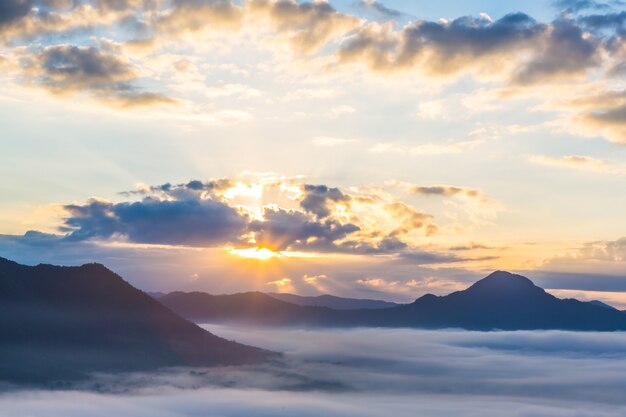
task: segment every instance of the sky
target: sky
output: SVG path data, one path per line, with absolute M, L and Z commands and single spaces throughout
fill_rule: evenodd
M 333 417 L 390 415 L 402 417 L 418 415 L 429 417 L 460 415 L 471 417 L 616 417 L 625 415 L 626 405 L 623 393 L 626 387 L 625 356 L 626 339 L 623 333 L 564 332 L 560 331 L 502 332 L 432 331 L 409 329 L 289 330 L 209 326 L 210 331 L 270 349 L 282 349 L 287 366 L 280 363 L 246 367 L 197 369 L 168 369 L 145 374 L 101 375 L 72 389 L 60 390 L 6 392 L 0 395 L 0 415 L 7 416 L 94 417 L 116 415 L 171 417 L 206 415 L 208 409 L 214 415 L 233 417 L 246 416 L 329 416 Z
M 338 295 L 408 302 L 426 293 L 444 294 L 457 290 L 499 268 L 522 273 L 559 296 L 602 300 L 626 309 L 626 193 L 626 5 L 621 1 L 570 0 L 509 2 L 493 1 L 428 1 L 162 0 L 10 0 L 0 3 L 0 255 L 26 264 L 102 262 L 138 287 L 153 291 L 194 290 L 223 293 L 253 290 Z

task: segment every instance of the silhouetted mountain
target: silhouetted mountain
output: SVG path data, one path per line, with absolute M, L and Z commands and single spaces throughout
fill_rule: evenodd
M 146 294 L 147 294 L 153 298 L 156 299 L 158 299 L 166 295 L 167 295 L 167 293 L 161 292 L 153 292 L 147 291 Z
M 270 352 L 224 340 L 180 317 L 100 264 L 90 264 L 77 267 L 63 267 L 48 265 L 24 266 L 0 257 L 0 380 L 25 383 L 38 383 L 79 378 L 96 371 L 104 372 L 146 370 L 167 366 L 196 366 L 251 363 L 267 358 Z
M 567 330 L 594 330 L 601 331 L 626 330 L 626 316 L 618 311 L 591 303 L 570 299 L 559 299 L 533 284 L 528 278 L 498 270 L 464 290 L 444 296 L 426 295 L 409 304 L 383 309 L 335 310 L 324 307 L 300 306 L 280 301 L 261 293 L 247 293 L 228 296 L 216 296 L 200 293 L 174 293 L 159 300 L 183 316 L 198 322 L 241 322 L 249 324 L 340 327 L 359 326 L 441 328 L 462 328 L 476 330 L 562 329 Z
M 250 292 L 227 295 L 213 295 L 201 292 L 173 292 L 161 297 L 158 301 L 187 319 L 197 322 L 249 322 L 254 323 L 259 322 L 270 325 L 286 325 L 293 324 L 299 317 L 307 320 L 315 315 L 318 310 L 332 312 L 331 310 L 300 306 L 276 299 L 261 292 Z
M 616 308 L 610 305 L 598 300 L 589 301 L 590 304 L 614 310 L 618 310 Z
M 301 296 L 293 294 L 283 293 L 268 293 L 271 297 L 297 305 L 304 306 L 326 307 L 337 310 L 373 309 L 379 309 L 396 307 L 399 304 L 387 301 L 368 299 L 358 299 L 338 297 L 332 295 L 308 296 Z

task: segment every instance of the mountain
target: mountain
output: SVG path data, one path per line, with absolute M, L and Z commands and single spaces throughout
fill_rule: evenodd
M 217 323 L 240 322 L 254 324 L 277 325 L 303 324 L 311 322 L 316 315 L 325 314 L 332 314 L 333 310 L 324 308 L 301 306 L 282 301 L 261 292 L 250 292 L 227 295 L 213 295 L 201 292 L 172 292 L 158 299 L 161 303 L 187 319 L 200 323 Z
M 168 366 L 202 366 L 253 363 L 268 358 L 272 353 L 217 337 L 174 313 L 100 264 L 89 264 L 78 267 L 64 267 L 48 265 L 26 266 L 0 258 L 0 380 L 18 383 L 49 383 L 53 381 L 82 378 L 93 372 L 106 372 L 148 370 Z
M 618 311 L 591 303 L 570 299 L 559 299 L 536 286 L 528 278 L 502 271 L 496 271 L 468 288 L 445 296 L 426 295 L 409 304 L 383 309 L 336 310 L 325 307 L 301 306 L 274 299 L 262 293 L 247 293 L 223 296 L 215 296 L 202 293 L 173 293 L 159 300 L 164 304 L 185 317 L 198 322 L 237 322 L 250 324 L 302 326 L 342 327 L 361 326 L 438 328 L 461 328 L 473 330 L 515 330 L 550 329 L 607 331 L 626 330 L 626 316 Z
M 269 293 L 270 296 L 279 300 L 302 306 L 326 307 L 337 310 L 373 309 L 391 308 L 399 305 L 395 303 L 380 300 L 364 299 L 356 299 L 339 297 L 331 295 L 310 296 L 308 297 L 285 293 Z
M 456 327 L 479 330 L 499 329 L 508 330 L 536 329 L 591 330 L 603 331 L 626 330 L 626 320 L 619 312 L 589 303 L 571 299 L 559 299 L 533 284 L 528 278 L 502 271 L 498 271 L 477 282 L 467 289 L 442 297 L 424 296 L 404 308 L 403 317 L 410 317 L 409 323 L 427 327 Z
M 598 300 L 593 300 L 588 302 L 588 303 L 601 307 L 607 308 L 613 310 L 617 310 L 616 308 L 610 305 Z
M 147 291 L 146 294 L 147 294 L 153 298 L 156 299 L 158 299 L 166 295 L 167 295 L 167 293 L 161 292 L 151 292 Z

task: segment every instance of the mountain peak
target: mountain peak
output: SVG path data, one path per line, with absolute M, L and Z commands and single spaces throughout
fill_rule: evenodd
M 467 291 L 474 292 L 485 292 L 508 293 L 523 293 L 540 291 L 543 292 L 543 290 L 535 285 L 531 280 L 523 276 L 504 271 L 499 270 L 490 274 L 486 277 L 478 281 L 470 287 L 469 287 Z

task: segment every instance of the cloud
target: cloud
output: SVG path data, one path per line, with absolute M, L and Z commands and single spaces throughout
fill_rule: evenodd
M 253 221 L 250 225 L 250 230 L 255 233 L 255 242 L 263 247 L 267 247 L 276 250 L 304 250 L 313 249 L 317 251 L 327 252 L 331 251 L 336 252 L 340 249 L 335 242 L 346 238 L 351 234 L 360 230 L 358 226 L 351 224 L 343 224 L 335 220 L 328 219 L 320 221 L 311 220 L 307 215 L 301 212 L 267 208 L 264 212 L 262 221 Z
M 399 221 L 399 226 L 390 232 L 389 236 L 396 237 L 400 237 L 408 234 L 416 230 L 424 230 L 426 235 L 430 235 L 434 234 L 438 231 L 438 227 L 433 222 L 433 216 L 419 211 L 405 203 L 398 201 L 394 201 L 385 205 L 385 209 L 390 212 L 393 217 Z
M 454 251 L 460 251 L 481 250 L 487 250 L 494 249 L 494 248 L 484 244 L 475 242 L 471 242 L 465 245 L 459 245 L 450 247 L 449 250 Z
M 69 45 L 56 45 L 43 48 L 31 57 L 25 57 L 21 64 L 24 70 L 34 82 L 55 94 L 63 95 L 81 92 L 87 92 L 97 98 L 125 107 L 164 103 L 171 104 L 173 100 L 159 93 L 139 91 L 133 84 L 138 78 L 137 72 L 129 62 L 115 54 L 103 51 L 93 47 Z
M 559 7 L 569 9 L 550 22 L 539 22 L 524 13 L 513 13 L 496 20 L 485 14 L 435 21 L 416 19 L 399 28 L 394 22 L 377 23 L 340 11 L 327 1 L 265 0 L 173 0 L 169 1 L 143 0 L 6 0 L 0 7 L 0 36 L 13 63 L 12 70 L 5 71 L 11 80 L 39 86 L 58 94 L 85 93 L 111 106 L 124 108 L 166 104 L 193 104 L 181 110 L 202 113 L 205 120 L 217 125 L 249 119 L 251 113 L 242 110 L 233 118 L 207 114 L 203 95 L 195 94 L 200 86 L 210 98 L 230 96 L 258 97 L 259 92 L 233 80 L 220 88 L 205 88 L 202 76 L 185 86 L 166 69 L 153 67 L 154 56 L 173 50 L 197 53 L 207 42 L 207 32 L 215 51 L 224 52 L 233 46 L 232 40 L 262 43 L 278 55 L 283 55 L 285 41 L 300 64 L 322 76 L 334 74 L 346 63 L 368 68 L 381 77 L 403 71 L 415 78 L 457 78 L 469 75 L 478 83 L 496 82 L 539 99 L 546 99 L 540 87 L 561 91 L 594 80 L 610 89 L 610 77 L 619 78 L 625 69 L 626 53 L 623 47 L 625 13 L 618 9 L 620 2 L 598 3 L 587 0 L 558 1 Z M 573 131 L 602 136 L 624 143 L 623 106 L 589 108 L 570 121 Z M 455 143 L 429 143 L 412 147 L 387 147 L 382 150 L 417 155 L 436 155 L 458 153 L 480 146 L 481 140 Z M 302 88 L 284 99 L 331 98 L 336 92 L 326 89 Z M 400 13 L 377 1 L 362 0 L 360 6 L 397 19 Z M 426 117 L 446 116 L 436 101 L 423 104 L 420 114 Z M 326 117 L 335 118 L 356 111 L 348 105 L 330 107 Z M 73 66 L 73 72 L 50 65 L 50 58 L 60 56 Z M 187 95 L 176 100 L 169 96 L 172 90 Z M 593 10 L 595 14 L 579 15 L 571 11 Z M 71 41 L 75 45 L 55 45 L 60 39 Z M 89 71 L 97 65 L 108 73 Z M 151 85 L 152 91 L 144 91 L 144 85 Z M 342 68 L 351 75 L 351 68 Z
M 406 16 L 406 14 L 397 10 L 388 7 L 376 0 L 360 0 L 357 4 L 360 8 L 372 10 L 378 13 L 387 18 L 395 19 L 400 18 Z
M 173 369 L 147 374 L 103 375 L 76 390 L 32 391 L 9 392 L 0 396 L 0 407 L 6 415 L 21 415 L 55 417 L 74 415 L 101 417 L 112 415 L 179 417 L 200 415 L 211 409 L 212 414 L 236 417 L 253 415 L 262 417 L 315 416 L 343 417 L 354 416 L 375 417 L 384 415 L 438 417 L 461 415 L 469 417 L 565 417 L 618 417 L 623 415 L 626 405 L 623 395 L 626 371 L 624 352 L 626 348 L 625 336 L 621 333 L 525 332 L 501 332 L 429 331 L 405 329 L 279 330 L 224 326 L 206 326 L 208 330 L 226 338 L 285 352 L 285 362 L 254 367 L 240 367 L 196 369 Z
M 164 31 L 172 34 L 191 33 L 209 29 L 213 30 L 218 29 L 225 29 L 238 28 L 243 23 L 244 11 L 243 9 L 230 0 L 171 0 L 171 7 L 160 16 L 156 24 L 157 30 Z
M 626 261 L 626 236 L 613 241 L 605 241 L 591 242 L 585 245 L 576 252 L 571 258 L 595 260 L 601 260 L 615 262 L 619 262 Z
M 622 12 L 615 13 L 593 14 L 580 17 L 579 20 L 584 26 L 593 29 L 621 29 L 626 22 L 626 12 Z
M 335 38 L 342 36 L 359 25 L 359 18 L 338 12 L 330 3 L 325 1 L 301 2 L 294 0 L 248 0 L 247 7 L 252 16 L 264 18 L 268 17 L 275 30 L 282 35 L 286 36 L 290 43 L 299 53 L 313 53 Z
M 204 181 L 194 180 L 178 184 L 167 183 L 156 186 L 138 184 L 135 190 L 120 193 L 127 201 L 115 202 L 94 198 L 82 204 L 68 204 L 61 206 L 65 213 L 64 223 L 59 227 L 59 231 L 66 234 L 65 239 L 71 241 L 118 242 L 141 244 L 186 246 L 202 248 L 218 247 L 253 248 L 267 248 L 278 251 L 354 254 L 388 254 L 411 253 L 416 250 L 413 240 L 416 235 L 434 235 L 438 229 L 431 214 L 424 213 L 389 195 L 358 192 L 347 193 L 335 187 L 307 184 L 298 179 L 291 179 L 269 175 L 252 175 L 248 177 L 226 178 Z
M 148 197 L 139 202 L 114 204 L 106 201 L 92 200 L 83 205 L 67 205 L 63 207 L 68 213 L 63 230 L 69 232 L 68 239 L 73 240 L 100 239 L 104 240 L 117 236 L 139 243 L 202 246 L 208 247 L 238 241 L 238 237 L 244 232 L 247 224 L 247 218 L 233 208 L 221 202 L 211 199 L 187 199 L 175 201 L 160 201 Z
M 347 204 L 351 199 L 337 188 L 330 188 L 324 185 L 314 185 L 304 184 L 304 196 L 300 203 L 301 207 L 307 211 L 314 214 L 319 218 L 324 218 L 329 216 L 331 212 L 328 206 L 329 203 L 342 203 Z
M 369 253 L 357 254 L 349 251 L 350 256 L 334 253 L 313 253 L 292 252 L 289 256 L 256 248 L 240 249 L 248 258 L 221 246 L 211 248 L 169 245 L 139 244 L 121 241 L 71 240 L 62 235 L 48 235 L 35 232 L 29 232 L 22 236 L 0 235 L 0 256 L 31 265 L 46 263 L 66 265 L 78 265 L 94 262 L 102 263 L 122 276 L 135 286 L 147 291 L 203 291 L 218 294 L 252 291 L 268 291 L 268 283 L 287 278 L 291 280 L 292 292 L 307 295 L 327 293 L 349 297 L 386 299 L 402 302 L 411 301 L 426 292 L 446 295 L 450 290 L 450 281 L 464 288 L 482 275 L 460 267 L 454 268 L 433 264 L 428 251 L 445 257 L 446 251 L 436 252 L 425 249 L 404 248 L 405 252 L 422 252 L 422 259 L 405 260 L 393 253 L 372 253 L 374 243 L 370 244 Z M 392 288 L 366 288 L 356 284 L 357 280 L 374 276 L 391 281 L 410 282 L 415 279 L 419 282 L 434 275 L 438 277 L 427 284 Z M 262 264 L 254 256 L 258 254 L 268 257 Z M 318 277 L 315 287 L 311 282 L 310 277 Z M 245 242 L 239 247 L 247 248 Z M 334 249 L 348 251 L 349 248 Z
M 593 133 L 605 136 L 617 143 L 626 143 L 626 104 L 611 108 L 595 110 L 579 116 L 578 122 L 587 127 L 589 134 Z
M 616 166 L 607 161 L 587 156 L 573 155 L 569 155 L 561 157 L 553 157 L 541 155 L 534 155 L 528 158 L 533 163 L 547 166 L 568 168 L 577 170 L 622 175 L 626 175 L 626 167 L 622 167 Z
M 615 292 L 626 293 L 626 277 L 624 273 L 626 266 L 626 237 L 622 237 L 615 240 L 607 240 L 588 242 L 584 243 L 561 254 L 548 258 L 532 273 L 538 277 L 538 282 L 551 289 Z
M 471 223 L 475 225 L 482 225 L 489 222 L 496 217 L 502 211 L 506 210 L 506 207 L 500 202 L 489 197 L 486 193 L 479 189 L 468 187 L 441 184 L 427 185 L 418 185 L 400 181 L 390 181 L 388 184 L 408 194 L 428 198 L 438 197 L 444 200 L 445 204 L 452 207 L 456 206 L 467 215 Z
M 554 6 L 566 12 L 570 12 L 575 13 L 584 10 L 590 9 L 601 10 L 610 9 L 610 5 L 606 3 L 602 3 L 592 0 L 557 0 L 553 2 Z M 614 3 L 620 4 L 621 0 L 617 2 L 611 2 Z
M 447 264 L 457 262 L 466 262 L 470 259 L 460 257 L 453 254 L 441 253 L 436 253 L 424 251 L 423 252 L 417 251 L 403 253 L 400 255 L 400 259 L 409 263 L 413 263 L 418 265 L 439 264 Z
M 417 195 L 424 196 L 453 197 L 461 198 L 469 200 L 473 200 L 485 206 L 491 206 L 495 208 L 500 207 L 499 203 L 489 199 L 485 193 L 479 189 L 448 185 L 430 185 L 426 186 L 422 185 L 400 184 L 400 186 L 406 189 L 410 193 Z
M 0 28 L 4 25 L 11 23 L 24 17 L 29 14 L 35 1 L 31 0 L 4 0 L 0 5 Z
M 527 84 L 546 81 L 548 79 L 579 74 L 584 75 L 588 69 L 600 65 L 600 54 L 599 41 L 585 32 L 573 20 L 563 19 L 554 22 L 551 27 L 543 49 L 530 61 L 517 70 L 513 81 L 523 84 Z
M 412 186 L 411 192 L 415 194 L 426 195 L 426 196 L 430 195 L 443 196 L 447 197 L 460 195 L 465 196 L 471 198 L 475 198 L 480 197 L 482 193 L 479 190 L 462 187 L 443 185 L 436 185 L 432 186 Z
M 50 44 L 48 37 L 60 34 L 71 36 L 80 36 L 90 32 L 97 28 L 112 27 L 126 23 L 126 30 L 133 28 L 132 22 L 139 26 L 136 12 L 150 12 L 154 7 L 154 1 L 134 0 L 83 0 L 79 1 L 57 0 L 8 0 L 3 2 L 0 12 L 4 17 L 4 21 L 0 23 L 0 40 L 8 44 L 30 44 L 35 38 L 43 44 Z M 128 34 L 135 34 L 136 30 L 130 30 Z
M 406 26 L 399 32 L 395 32 L 391 26 L 365 25 L 354 35 L 350 36 L 340 49 L 339 56 L 342 62 L 361 60 L 367 63 L 374 69 L 385 71 L 400 69 L 414 68 L 431 75 L 444 75 L 453 74 L 473 66 L 485 68 L 488 59 L 501 61 L 501 57 L 510 56 L 513 50 L 518 51 L 533 47 L 533 43 L 545 33 L 546 27 L 523 13 L 509 14 L 495 22 L 486 16 L 475 17 L 462 17 L 449 22 L 445 21 L 437 22 L 418 20 Z
M 626 112 L 626 91 L 617 89 L 613 90 L 597 88 L 571 97 L 556 101 L 554 105 L 566 110 L 575 112 L 566 123 L 571 132 L 593 137 L 603 136 L 616 143 L 626 143 L 626 124 L 623 117 Z

